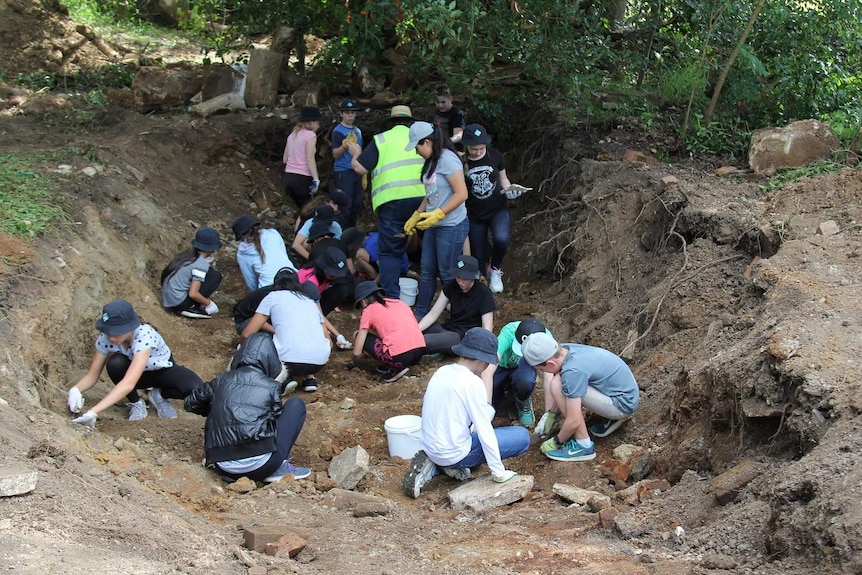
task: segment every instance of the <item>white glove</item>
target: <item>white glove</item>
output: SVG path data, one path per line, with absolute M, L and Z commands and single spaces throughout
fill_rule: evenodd
M 507 199 L 513 200 L 519 198 L 522 194 L 523 192 L 519 190 L 515 189 L 510 189 L 505 192 Z
M 339 334 L 336 339 L 336 344 L 339 349 L 344 350 L 353 350 L 353 344 L 346 339 L 342 334 Z
M 492 475 L 492 478 L 495 483 L 503 483 L 508 481 L 517 476 L 518 476 L 518 473 L 512 470 L 506 470 L 500 475 Z
M 79 413 L 84 405 L 84 399 L 80 391 L 77 387 L 72 387 L 68 392 L 68 396 L 67 401 L 70 412 L 75 413 Z
M 90 427 L 95 427 L 96 422 L 97 418 L 97 414 L 90 409 L 81 416 L 72 420 L 72 422 L 82 425 Z
M 214 301 L 211 300 L 210 302 L 205 308 L 206 313 L 210 315 L 214 315 L 218 313 L 219 309 L 217 305 Z
M 549 416 L 550 411 L 546 411 L 541 417 L 535 426 L 533 430 L 533 434 L 541 436 L 544 432 L 545 425 L 547 420 Z
M 314 179 L 310 187 L 310 194 L 313 196 L 318 191 L 320 183 L 320 181 L 316 179 Z

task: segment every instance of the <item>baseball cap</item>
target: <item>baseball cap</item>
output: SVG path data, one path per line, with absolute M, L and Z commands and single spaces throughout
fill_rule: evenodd
M 474 327 L 467 331 L 459 344 L 452 346 L 451 351 L 461 357 L 480 360 L 492 365 L 497 365 L 499 360 L 497 352 L 497 338 L 493 333 L 486 329 L 479 327 Z
M 467 255 L 461 255 L 456 261 L 455 265 L 450 271 L 456 278 L 478 280 L 480 276 L 478 260 L 475 257 Z
M 542 322 L 534 318 L 528 318 L 520 322 L 516 330 L 515 337 L 512 343 L 512 351 L 515 355 L 522 356 L 522 351 L 521 346 L 528 336 L 534 333 L 545 333 L 547 328 Z
M 322 269 L 325 274 L 338 278 L 347 276 L 349 271 L 345 260 L 345 256 L 342 251 L 335 247 L 328 247 L 315 263 Z
M 434 131 L 434 126 L 428 122 L 421 121 L 417 121 L 410 126 L 409 133 L 409 142 L 404 151 L 410 151 L 414 150 L 420 141 L 432 135 Z
M 544 363 L 553 357 L 557 352 L 559 345 L 553 337 L 544 332 L 530 334 L 521 344 L 522 356 L 529 365 L 534 366 Z

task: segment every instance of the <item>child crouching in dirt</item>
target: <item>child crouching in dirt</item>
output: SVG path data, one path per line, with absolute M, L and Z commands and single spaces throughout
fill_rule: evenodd
M 409 497 L 418 498 L 423 486 L 433 477 L 442 473 L 463 481 L 470 477 L 472 468 L 487 462 L 494 481 L 500 483 L 508 481 L 519 474 L 504 467 L 501 460 L 525 453 L 531 445 L 527 428 L 516 426 L 493 428 L 491 422 L 495 413 L 480 375 L 488 366 L 497 364 L 497 337 L 488 330 L 479 327 L 468 330 L 461 342 L 451 349 L 459 357 L 456 363 L 439 368 L 429 381 L 423 400 L 420 442 L 423 448 L 413 458 L 406 474 L 402 480 L 402 488 Z M 471 424 L 476 432 L 470 432 Z
M 234 357 L 230 371 L 224 372 L 197 388 L 185 399 L 184 406 L 186 411 L 205 416 L 205 447 L 206 465 L 217 467 L 221 476 L 234 480 L 244 476 L 256 481 L 275 482 L 290 473 L 296 480 L 310 476 L 310 469 L 293 466 L 289 455 L 305 422 L 306 414 L 305 402 L 296 397 L 290 397 L 282 406 L 281 399 L 284 385 L 275 380 L 282 368 L 273 340 L 265 333 L 256 333 L 247 338 Z
M 162 303 L 165 309 L 179 315 L 191 318 L 208 319 L 220 310 L 211 297 L 218 288 L 222 280 L 222 274 L 211 267 L 215 252 L 222 247 L 218 232 L 214 228 L 202 227 L 197 232 L 191 244 L 191 248 L 177 255 L 161 273 Z
M 147 417 L 147 405 L 138 393 L 138 389 L 150 389 L 149 398 L 161 418 L 176 418 L 177 414 L 168 399 L 183 399 L 195 388 L 202 384 L 200 377 L 192 371 L 175 363 L 171 351 L 159 333 L 150 324 L 143 324 L 130 303 L 125 300 L 115 300 L 104 306 L 102 316 L 95 322 L 95 326 L 101 333 L 95 343 L 96 350 L 87 373 L 68 391 L 68 408 L 73 413 L 80 413 L 84 404 L 83 393 L 96 384 L 103 369 L 107 367 L 107 372 L 115 387 L 91 409 L 73 420 L 77 424 L 94 427 L 99 413 L 126 397 L 130 421 L 138 421 Z

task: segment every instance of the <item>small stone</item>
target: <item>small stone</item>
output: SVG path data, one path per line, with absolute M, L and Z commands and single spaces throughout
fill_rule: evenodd
M 98 174 L 98 170 L 96 168 L 88 166 L 82 169 L 82 173 L 90 177 L 92 177 Z
M 835 235 L 839 233 L 840 229 L 837 223 L 833 220 L 829 220 L 821 223 L 819 225 L 816 233 L 820 235 L 827 236 Z
M 346 411 L 354 408 L 356 403 L 352 398 L 346 397 L 342 402 L 340 406 L 341 411 Z
M 238 493 L 247 493 L 252 491 L 256 489 L 256 485 L 255 482 L 247 477 L 242 477 L 236 481 L 227 485 L 226 488 L 227 490 Z
M 715 170 L 715 175 L 719 177 L 725 177 L 734 174 L 738 172 L 737 168 L 733 166 L 723 166 Z

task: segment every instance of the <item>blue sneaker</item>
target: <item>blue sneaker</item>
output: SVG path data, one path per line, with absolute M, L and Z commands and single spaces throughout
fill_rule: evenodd
M 303 479 L 309 477 L 312 471 L 309 468 L 293 466 L 291 459 L 287 459 L 280 465 L 278 469 L 274 471 L 271 475 L 264 479 L 264 483 L 271 483 L 279 481 L 286 475 L 291 474 L 295 480 Z
M 546 453 L 547 457 L 553 460 L 562 461 L 586 461 L 594 459 L 596 455 L 593 443 L 588 447 L 583 447 L 574 439 L 569 439 L 560 449 L 552 450 Z
M 589 430 L 591 434 L 597 437 L 606 437 L 618 429 L 626 420 L 624 419 L 614 420 L 602 417 L 600 417 L 597 422 L 590 427 Z

